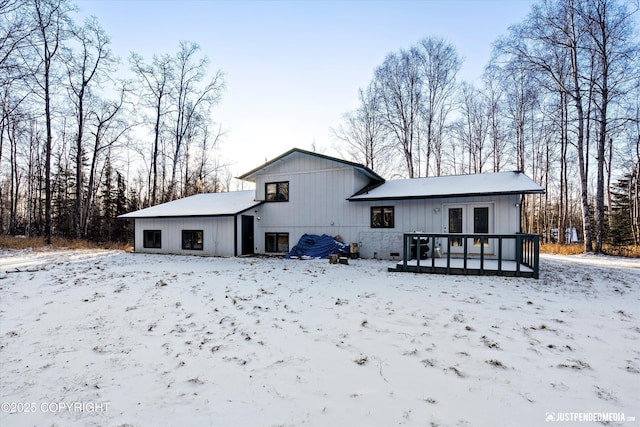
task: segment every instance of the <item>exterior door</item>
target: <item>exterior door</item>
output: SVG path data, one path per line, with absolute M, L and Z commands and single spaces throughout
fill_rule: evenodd
M 254 217 L 247 215 L 242 215 L 242 255 L 250 255 L 254 253 Z
M 444 233 L 464 233 L 466 228 L 466 205 L 450 205 L 445 207 L 444 212 L 445 210 Z M 450 253 L 463 253 L 463 239 L 461 238 L 452 237 L 449 239 L 450 245 Z
M 451 234 L 457 233 L 474 234 L 488 234 L 493 232 L 493 204 L 453 204 L 444 206 L 444 232 Z M 463 238 L 450 237 L 450 249 L 451 253 L 463 253 L 464 249 L 463 242 Z M 480 253 L 481 247 L 481 243 L 479 238 L 475 238 L 467 240 L 467 253 Z M 489 240 L 484 240 L 484 252 L 488 254 L 493 252 L 493 243 Z

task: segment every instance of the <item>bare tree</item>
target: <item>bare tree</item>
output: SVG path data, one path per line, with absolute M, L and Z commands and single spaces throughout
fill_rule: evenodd
M 44 104 L 44 115 L 46 132 L 45 149 L 45 219 L 44 232 L 46 243 L 51 244 L 51 221 L 52 217 L 51 206 L 52 202 L 51 181 L 51 163 L 53 131 L 52 126 L 52 84 L 54 77 L 55 68 L 63 42 L 66 37 L 69 26 L 69 14 L 73 7 L 65 0 L 30 0 L 26 9 L 33 26 L 37 29 L 30 41 L 34 58 L 27 58 L 25 63 L 34 79 L 37 94 L 42 100 Z
M 77 43 L 78 49 L 69 51 L 65 62 L 67 70 L 69 98 L 74 106 L 77 125 L 75 136 L 75 182 L 75 213 L 74 217 L 76 237 L 80 238 L 85 236 L 87 218 L 83 215 L 84 171 L 83 173 L 86 117 L 90 112 L 88 107 L 94 92 L 94 86 L 99 87 L 111 72 L 115 71 L 116 60 L 109 49 L 109 39 L 94 17 L 86 20 L 84 26 L 79 28 L 72 28 L 73 41 Z
M 421 40 L 416 47 L 418 64 L 421 75 L 422 111 L 424 125 L 425 141 L 422 148 L 425 153 L 425 176 L 429 176 L 432 156 L 435 163 L 434 172 L 436 176 L 440 176 L 442 171 L 442 143 L 443 135 L 449 114 L 452 110 L 455 100 L 456 76 L 462 66 L 462 60 L 453 45 L 441 38 L 431 37 Z
M 193 179 L 187 180 L 187 183 L 192 182 L 190 190 L 187 191 L 187 195 L 206 192 L 210 190 L 213 178 L 219 171 L 220 166 L 224 168 L 226 173 L 228 170 L 228 164 L 221 165 L 212 158 L 212 153 L 219 148 L 220 144 L 225 134 L 220 124 L 213 132 L 210 131 L 209 126 L 205 124 L 201 130 L 200 143 L 195 158 L 195 169 L 193 173 Z M 229 191 L 229 186 L 226 190 Z
M 559 1 L 551 0 L 544 0 L 539 4 L 534 6 L 530 14 L 523 24 L 513 27 L 509 38 L 500 41 L 499 49 L 510 54 L 516 60 L 527 66 L 533 71 L 541 73 L 555 84 L 558 92 L 565 94 L 571 99 L 574 110 L 575 143 L 576 147 L 580 182 L 584 240 L 585 251 L 592 251 L 591 213 L 589 203 L 587 166 L 588 161 L 585 151 L 585 130 L 586 116 L 584 107 L 586 90 L 583 86 L 584 66 L 580 53 L 585 43 L 585 30 L 581 23 L 575 6 L 576 0 Z M 568 77 L 563 72 L 566 68 L 567 60 L 569 65 Z
M 168 112 L 169 86 L 173 75 L 174 61 L 170 55 L 154 56 L 151 64 L 146 64 L 140 55 L 132 53 L 130 57 L 131 68 L 139 79 L 141 85 L 140 90 L 144 104 L 153 111 L 151 119 L 153 126 L 153 143 L 151 153 L 151 162 L 149 170 L 148 183 L 149 195 L 147 199 L 149 205 L 155 205 L 158 200 L 158 163 L 160 159 L 162 142 L 161 135 L 164 117 Z
M 605 186 L 604 170 L 607 157 L 605 153 L 609 141 L 609 159 L 611 159 L 613 147 L 611 134 L 612 128 L 621 118 L 611 118 L 610 107 L 630 90 L 635 81 L 633 76 L 640 72 L 637 62 L 640 55 L 639 46 L 633 35 L 633 14 L 628 11 L 625 5 L 618 4 L 615 0 L 592 0 L 578 2 L 577 12 L 585 26 L 587 51 L 593 59 L 592 80 L 590 84 L 593 89 L 597 114 L 597 145 L 596 152 L 597 168 L 595 208 L 596 240 L 595 251 L 601 252 L 604 238 L 605 206 L 605 190 L 610 188 L 612 164 L 610 165 L 608 178 Z
M 462 100 L 461 104 L 462 108 L 462 117 L 458 125 L 458 132 L 461 140 L 465 142 L 468 155 L 468 166 L 467 171 L 470 173 L 482 173 L 484 166 L 488 159 L 487 153 L 485 150 L 485 145 L 489 135 L 489 126 L 486 100 L 483 93 L 468 83 L 463 83 L 461 92 Z
M 219 102 L 224 85 L 223 74 L 218 70 L 204 87 L 200 86 L 207 74 L 208 60 L 206 56 L 199 58 L 195 57 L 201 49 L 197 43 L 189 42 L 181 42 L 175 61 L 175 73 L 171 82 L 170 97 L 172 101 L 171 114 L 173 133 L 173 154 L 171 176 L 168 192 L 168 200 L 173 200 L 176 195 L 177 172 L 181 154 L 193 135 L 199 123 L 210 115 L 211 108 Z
M 92 149 L 85 150 L 90 157 L 88 180 L 86 194 L 81 205 L 81 236 L 86 237 L 88 230 L 89 221 L 95 202 L 95 196 L 100 183 L 101 161 L 110 157 L 111 150 L 135 124 L 129 121 L 125 121 L 121 118 L 128 89 L 124 82 L 119 92 L 119 98 L 115 100 L 103 100 L 97 103 L 91 111 L 88 120 L 90 124 L 90 132 L 93 139 Z
M 29 0 L 0 0 L 0 85 L 4 85 L 9 79 L 24 78 L 24 73 L 19 60 L 19 51 L 25 48 L 33 32 L 35 27 L 29 22 L 28 15 L 24 13 L 25 8 L 29 8 Z
M 414 48 L 408 51 L 402 50 L 398 53 L 389 54 L 382 65 L 375 71 L 375 79 L 376 91 L 379 95 L 385 124 L 394 143 L 402 155 L 408 177 L 413 178 L 419 176 L 419 160 L 420 142 L 419 138 L 421 105 L 421 78 L 417 60 L 417 53 Z
M 484 89 L 487 99 L 487 103 L 489 127 L 489 136 L 491 144 L 492 172 L 498 172 L 502 169 L 503 163 L 503 159 L 506 149 L 506 133 L 503 117 L 504 92 L 502 86 L 499 81 L 500 70 L 491 63 L 486 69 L 483 77 Z
M 360 88 L 358 96 L 360 104 L 358 108 L 345 114 L 343 118 L 344 122 L 336 129 L 332 130 L 333 135 L 339 144 L 337 148 L 339 152 L 345 151 L 348 158 L 360 163 L 382 174 L 386 173 L 390 164 L 388 155 L 387 138 L 388 132 L 383 120 L 380 103 L 380 98 L 376 92 L 375 84 L 370 84 L 365 91 Z

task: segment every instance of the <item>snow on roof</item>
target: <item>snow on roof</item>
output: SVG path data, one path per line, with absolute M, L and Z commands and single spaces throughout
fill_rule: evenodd
M 246 191 L 235 191 L 231 192 L 198 194 L 184 198 L 118 216 L 121 218 L 147 218 L 170 217 L 209 216 L 224 216 L 237 214 L 261 203 L 255 200 L 255 190 L 248 190 Z
M 361 194 L 356 194 L 348 199 L 355 201 L 385 199 L 432 198 L 455 196 L 470 196 L 474 195 L 544 193 L 544 189 L 528 177 L 523 172 L 499 172 L 495 173 L 419 178 L 387 181 L 380 185 Z
M 236 178 L 238 179 L 250 181 L 255 181 L 255 174 L 268 166 L 277 162 L 293 154 L 302 154 L 317 157 L 351 166 L 361 171 L 372 180 L 381 182 L 385 180 L 370 168 L 363 165 L 342 159 L 337 158 L 318 153 L 296 148 L 290 150 L 254 169 Z

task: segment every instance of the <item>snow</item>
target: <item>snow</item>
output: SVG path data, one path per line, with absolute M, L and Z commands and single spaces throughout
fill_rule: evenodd
M 247 190 L 245 191 L 234 191 L 230 192 L 198 194 L 147 208 L 119 216 L 119 218 L 146 218 L 169 217 L 210 216 L 233 215 L 242 212 L 255 206 L 261 203 L 255 201 L 255 190 Z
M 519 172 L 498 172 L 494 173 L 448 176 L 394 180 L 386 181 L 381 185 L 364 193 L 350 197 L 349 200 L 403 199 L 408 198 L 421 198 L 496 194 L 513 194 L 544 193 L 544 189 L 524 174 Z
M 541 279 L 388 273 L 393 263 L 373 260 L 349 260 L 349 265 L 329 265 L 327 260 L 286 260 L 278 258 L 217 258 L 140 254 L 98 250 L 0 251 L 0 426 L 171 426 L 176 425 L 257 426 L 390 426 L 533 426 L 546 424 L 545 419 L 579 413 L 612 413 L 627 417 L 627 422 L 612 422 L 608 425 L 629 425 L 629 417 L 640 417 L 640 261 L 598 256 L 541 256 Z M 596 422 L 566 423 L 562 425 L 602 425 Z

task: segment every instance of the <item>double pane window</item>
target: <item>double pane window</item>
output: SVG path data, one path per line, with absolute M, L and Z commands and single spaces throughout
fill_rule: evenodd
M 289 233 L 265 233 L 265 251 L 269 253 L 285 253 L 289 251 Z
M 289 200 L 289 182 L 277 182 L 273 183 L 265 183 L 265 197 L 266 201 L 276 202 L 287 201 Z
M 203 250 L 203 230 L 182 230 L 182 249 L 187 250 Z
M 384 207 L 371 207 L 371 228 L 394 228 L 394 206 L 386 206 Z

